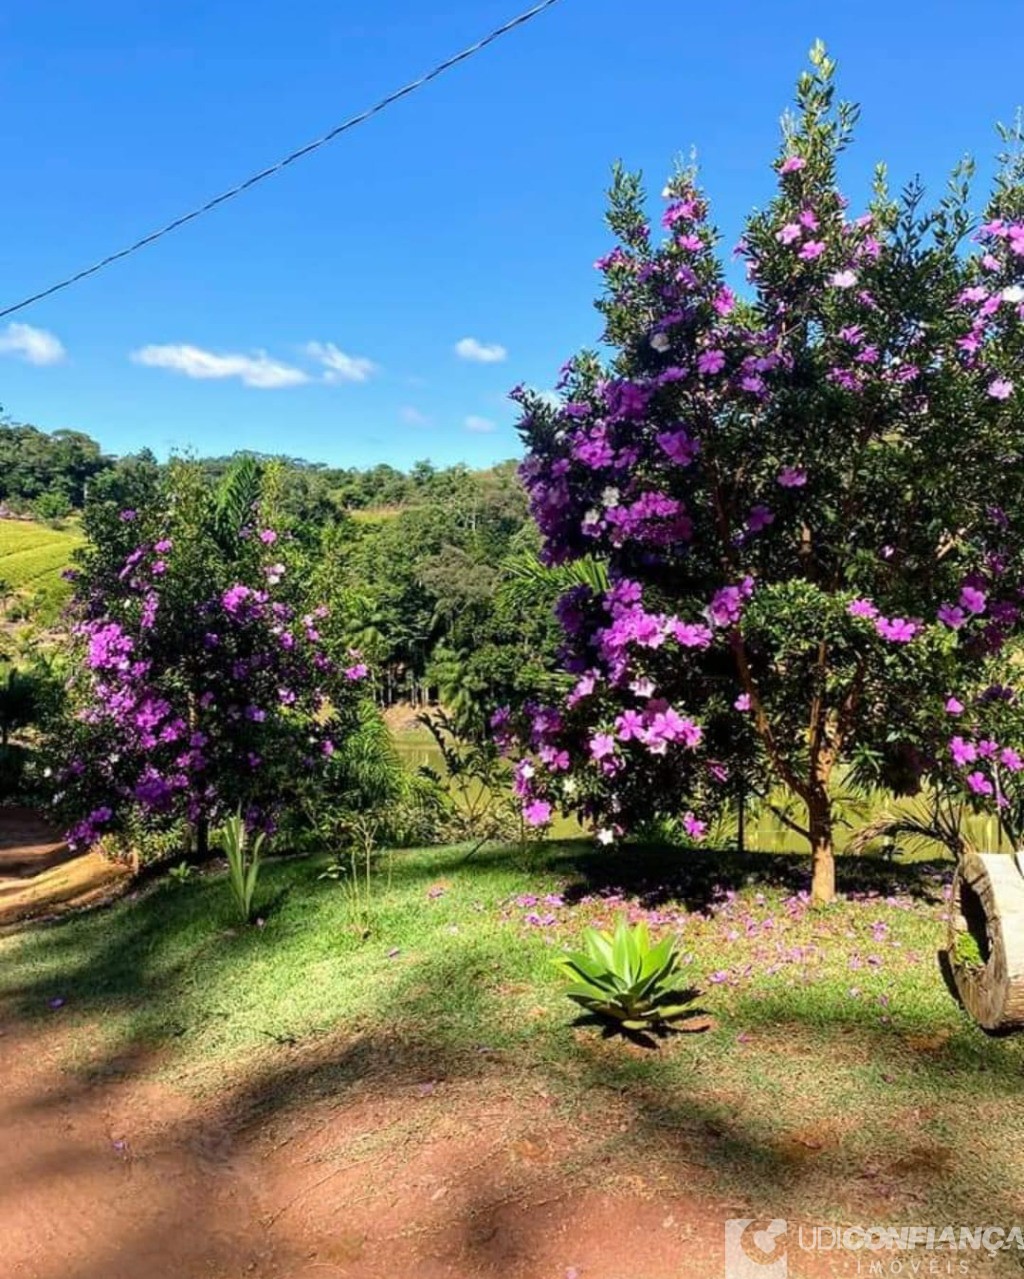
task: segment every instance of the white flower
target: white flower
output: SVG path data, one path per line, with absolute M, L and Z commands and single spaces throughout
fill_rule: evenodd
M 668 199 L 672 197 L 673 193 L 671 187 L 666 185 L 663 189 L 661 194 L 663 199 Z
M 669 349 L 670 343 L 668 335 L 663 332 L 657 332 L 650 337 L 650 345 L 656 352 L 663 353 Z
M 584 514 L 582 523 L 585 528 L 600 523 L 601 517 L 600 513 L 596 509 L 592 508 Z
M 857 282 L 857 277 L 855 272 L 851 270 L 846 270 L 834 273 L 830 279 L 830 283 L 833 287 L 840 288 L 852 288 Z
M 524 779 L 529 779 L 533 777 L 536 771 L 533 765 L 527 761 L 525 761 L 520 765 L 519 770 L 520 776 Z
M 603 505 L 607 508 L 617 507 L 619 503 L 620 494 L 618 489 L 614 487 L 608 487 L 602 493 L 601 498 Z
M 50 778 L 52 775 L 52 768 L 46 767 L 43 771 L 44 778 Z
M 614 834 L 612 830 L 607 828 L 603 828 L 597 832 L 596 838 L 599 843 L 603 845 L 611 845 L 614 841 Z
M 1011 285 L 1002 290 L 1001 297 L 1002 301 L 1014 304 L 1024 302 L 1024 288 L 1020 285 Z
M 641 678 L 630 684 L 630 689 L 637 697 L 644 698 L 648 698 L 652 696 L 655 690 L 655 685 L 649 678 Z
M 563 791 L 568 796 L 574 795 L 578 789 L 578 785 L 574 778 L 566 778 L 563 783 Z

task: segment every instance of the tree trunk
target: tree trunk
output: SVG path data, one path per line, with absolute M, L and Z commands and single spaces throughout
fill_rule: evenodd
M 193 865 L 202 865 L 210 859 L 212 852 L 210 841 L 210 825 L 208 817 L 204 815 L 198 818 L 189 830 L 188 845 L 185 860 Z
M 806 800 L 812 857 L 812 872 L 811 895 L 814 904 L 827 904 L 835 898 L 835 866 L 833 844 L 833 825 L 830 798 L 826 787 L 819 785 L 812 790 Z

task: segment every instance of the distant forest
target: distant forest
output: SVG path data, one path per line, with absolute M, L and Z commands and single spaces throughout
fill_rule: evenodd
M 44 431 L 29 425 L 0 420 L 0 504 L 13 514 L 33 514 L 45 519 L 65 517 L 84 508 L 92 483 L 113 472 L 160 466 L 148 448 L 122 458 L 102 451 L 100 445 L 86 433 L 70 430 Z M 400 508 L 444 493 L 457 478 L 471 473 L 462 465 L 438 470 L 427 460 L 416 462 L 406 473 L 384 463 L 367 469 L 333 467 L 303 459 L 252 453 L 246 455 L 279 465 L 287 503 L 308 516 L 374 508 Z M 213 479 L 220 478 L 239 454 L 201 459 L 201 467 Z M 495 471 L 512 473 L 514 462 L 500 464 Z
M 367 469 L 327 467 L 298 459 L 253 454 L 274 476 L 275 503 L 283 533 L 319 598 L 327 601 L 346 638 L 371 662 L 380 703 L 442 701 L 466 728 L 480 729 L 485 706 L 549 695 L 557 682 L 559 630 L 552 611 L 558 594 L 573 582 L 564 570 L 544 570 L 538 561 L 539 539 L 513 460 L 477 472 L 464 466 L 437 468 L 423 460 L 404 472 L 384 464 Z M 121 457 L 107 456 L 89 436 L 71 431 L 40 432 L 32 426 L 0 424 L 0 513 L 29 515 L 52 522 L 73 519 L 87 536 L 126 507 L 144 509 L 167 477 L 168 468 L 147 451 Z M 212 485 L 227 471 L 237 456 L 194 461 Z

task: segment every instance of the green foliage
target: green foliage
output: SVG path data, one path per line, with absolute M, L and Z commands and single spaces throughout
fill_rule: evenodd
M 220 840 L 228 862 L 229 884 L 232 900 L 241 923 L 250 923 L 252 916 L 254 898 L 258 882 L 265 836 L 264 832 L 258 832 L 252 842 L 240 811 L 225 821 L 220 833 Z
M 626 1030 L 646 1030 L 665 1026 L 687 1015 L 696 992 L 678 975 L 680 956 L 672 937 L 666 937 L 652 945 L 646 920 L 631 927 L 623 917 L 612 934 L 587 927 L 583 933 L 583 950 L 563 954 L 553 961 L 563 975 L 572 983 L 565 992 L 568 997 L 596 1017 L 618 1023 Z
M 974 936 L 967 930 L 962 930 L 957 936 L 952 951 L 952 957 L 955 964 L 961 967 L 979 970 L 985 968 L 985 960 L 978 942 Z
M 47 433 L 29 425 L 2 422 L 0 426 L 0 503 L 19 511 L 32 507 L 43 517 L 52 518 L 83 506 L 87 489 L 91 481 L 111 466 L 111 459 L 102 455 L 99 445 L 86 434 L 66 429 Z
M 30 753 L 22 746 L 3 744 L 0 748 L 0 802 L 21 797 Z
M 461 734 L 453 717 L 442 710 L 418 718 L 428 730 L 444 762 L 444 776 L 426 767 L 422 773 L 443 790 L 448 799 L 446 829 L 447 837 L 456 842 L 472 842 L 471 854 L 489 842 L 523 842 L 524 828 L 518 805 L 510 793 L 510 769 L 490 737 L 468 738 Z

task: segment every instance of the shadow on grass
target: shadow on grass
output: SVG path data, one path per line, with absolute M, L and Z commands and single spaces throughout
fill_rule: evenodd
M 976 1153 L 964 1148 L 949 1164 L 927 1168 L 902 1167 L 882 1122 L 875 1145 L 794 1153 L 771 1123 L 716 1095 L 706 1073 L 691 1084 L 673 1057 L 673 1041 L 636 1056 L 627 1046 L 551 1024 L 536 1029 L 512 1023 L 503 988 L 509 939 L 487 934 L 469 939 L 453 938 L 397 970 L 371 1020 L 345 1023 L 331 1036 L 258 1055 L 238 1078 L 177 1127 L 169 1140 L 188 1150 L 210 1130 L 245 1148 L 279 1115 L 306 1114 L 322 1103 L 332 1111 L 364 1091 L 399 1102 L 433 1081 L 491 1081 L 513 1090 L 520 1079 L 543 1080 L 577 1134 L 572 1152 L 550 1167 L 517 1172 L 516 1193 L 523 1199 L 555 1179 L 571 1194 L 584 1169 L 644 1167 L 673 1193 L 687 1194 L 697 1182 L 703 1195 L 744 1201 L 752 1215 L 786 1215 L 832 1194 L 839 1212 L 876 1190 L 903 1205 L 907 1193 L 923 1221 L 940 1208 L 964 1223 L 1014 1220 L 1019 1208 L 1019 1168 L 990 1149 L 982 1170 Z M 180 983 L 186 971 L 207 963 L 204 981 L 241 973 L 262 939 L 256 930 L 231 933 L 223 900 L 214 927 L 197 928 L 192 893 L 202 886 L 184 885 L 117 908 L 126 912 L 114 931 L 99 918 L 87 922 L 87 945 L 66 926 L 39 935 L 68 960 L 67 984 L 82 1012 L 98 1012 L 111 1002 L 159 1007 L 165 1029 L 190 1011 Z M 840 1035 L 877 1071 L 893 1074 L 893 1104 L 913 1110 L 923 1089 L 968 1097 L 980 1061 L 984 1060 L 989 1095 L 1001 1101 L 1015 1123 L 1021 1088 L 1020 1057 L 972 1036 L 968 1048 L 914 1055 L 897 1035 L 867 1021 L 861 1012 L 825 996 L 812 1014 L 784 996 L 742 1002 L 732 1021 L 798 1043 L 828 1073 Z M 118 1239 L 96 1244 L 75 1270 L 76 1279 L 104 1279 L 129 1273 L 170 1274 L 151 1265 L 163 1246 L 172 1258 L 179 1220 L 187 1218 L 193 1236 L 219 1229 L 215 1204 L 175 1203 L 176 1185 L 169 1179 L 159 1214 L 131 1216 Z M 483 1273 L 516 1252 L 530 1256 L 525 1223 L 510 1222 L 493 1239 L 478 1227 L 508 1200 L 505 1173 L 492 1162 L 465 1174 L 465 1198 L 452 1207 L 463 1253 Z M 92 1063 L 88 1074 L 60 1084 L 64 1098 L 96 1091 L 146 1065 L 145 1040 L 157 1022 L 142 1020 L 137 1025 L 138 1067 L 122 1050 Z M 310 924 L 305 868 L 280 913 L 289 927 Z M 265 1246 L 283 1259 L 299 1244 L 285 1212 L 266 1231 Z M 52 1159 L 25 1165 L 11 1184 L 20 1188 L 53 1175 Z M 44 1113 L 54 1098 L 42 1087 L 21 1109 Z M 38 1005 L 52 988 L 28 983 L 21 994 Z M 784 1079 L 790 1062 L 780 1054 L 773 1069 Z M 431 879 L 438 866 L 429 862 L 415 878 Z
M 627 845 L 614 850 L 601 850 L 584 843 L 558 847 L 552 864 L 575 875 L 564 896 L 573 902 L 588 894 L 614 891 L 638 897 L 644 906 L 655 907 L 670 901 L 681 901 L 689 911 L 705 910 L 723 893 L 754 885 L 796 893 L 810 889 L 810 857 L 797 854 L 738 853 L 734 850 L 688 849 L 661 846 Z M 952 872 L 951 862 L 890 863 L 867 857 L 841 856 L 837 858 L 837 876 L 841 893 L 901 894 L 932 901 L 941 898 L 941 881 Z

